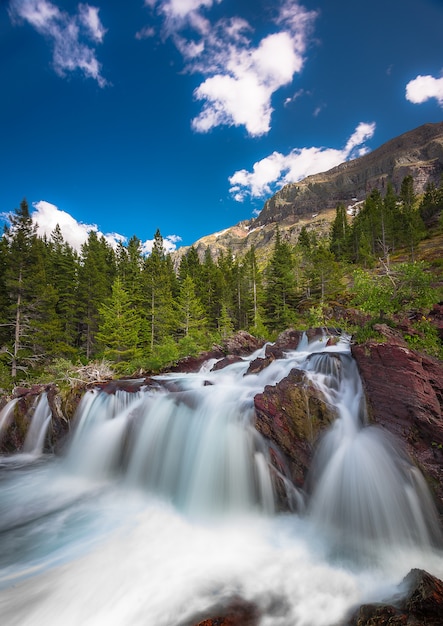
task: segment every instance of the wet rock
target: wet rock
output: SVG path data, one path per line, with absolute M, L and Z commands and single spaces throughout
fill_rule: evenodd
M 404 579 L 399 588 L 407 590 L 405 595 L 404 591 L 395 604 L 366 604 L 361 606 L 350 619 L 347 626 L 441 626 L 443 622 L 443 581 L 423 570 L 413 569 Z
M 348 626 L 407 626 L 408 622 L 408 617 L 406 613 L 391 605 L 377 604 L 375 603 L 362 605 L 348 624 Z
M 252 374 L 257 374 L 267 367 L 271 363 L 275 360 L 275 355 L 271 354 L 265 358 L 259 357 L 250 362 L 249 368 L 244 376 Z
M 424 570 L 414 569 L 404 578 L 404 583 L 408 586 L 409 590 L 405 603 L 405 608 L 408 613 L 421 620 L 419 623 L 426 624 L 429 626 L 441 626 L 443 619 L 443 581 L 433 576 Z
M 256 338 L 246 331 L 238 331 L 237 333 L 223 342 L 222 347 L 226 354 L 232 355 L 243 356 L 249 355 L 264 346 L 264 340 Z
M 302 488 L 313 456 L 314 445 L 318 436 L 336 417 L 334 409 L 328 405 L 309 381 L 304 372 L 293 368 L 290 374 L 274 386 L 267 385 L 263 392 L 255 396 L 254 400 L 256 415 L 256 428 L 261 434 L 275 445 L 278 451 L 283 454 L 284 461 L 278 462 L 277 467 L 278 471 L 282 470 L 282 464 L 288 467 L 291 480 L 298 488 Z
M 297 348 L 303 336 L 303 331 L 296 330 L 291 328 L 282 332 L 274 343 L 266 346 L 265 355 L 267 358 L 271 357 L 275 359 L 283 358 L 286 351 L 298 349 Z
M 247 356 L 259 349 L 264 345 L 264 341 L 253 336 L 249 333 L 245 331 L 238 331 L 236 334 L 224 341 L 219 345 L 214 345 L 210 351 L 203 352 L 196 356 L 189 356 L 179 360 L 173 367 L 168 367 L 166 371 L 174 372 L 191 373 L 198 372 L 204 363 L 213 359 L 221 359 L 227 356 Z
M 436 497 L 439 510 L 443 515 L 443 364 L 437 360 L 409 349 L 396 340 L 383 343 L 368 342 L 361 345 L 352 346 L 352 353 L 357 363 L 365 392 L 370 420 L 391 432 L 405 445 L 407 452 L 427 477 L 430 486 Z
M 219 609 L 220 612 L 214 617 L 209 617 L 191 625 L 194 626 L 258 626 L 259 620 L 259 613 L 256 606 L 240 598 L 236 598 L 230 602 L 228 606 L 223 609 Z
M 199 371 L 205 362 L 215 359 L 223 358 L 226 354 L 221 346 L 214 346 L 212 350 L 203 352 L 196 356 L 189 356 L 181 359 L 173 366 L 167 368 L 166 371 L 171 372 L 191 373 L 195 373 Z
M 233 355 L 229 355 L 220 360 L 216 363 L 214 365 L 211 370 L 212 371 L 218 371 L 230 365 L 235 363 L 240 362 L 243 360 L 240 356 Z

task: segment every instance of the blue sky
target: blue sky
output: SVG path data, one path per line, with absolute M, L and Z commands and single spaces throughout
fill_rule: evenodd
M 58 222 L 68 240 L 78 248 L 92 227 L 114 240 L 135 235 L 148 245 L 158 227 L 170 249 L 195 242 L 201 236 L 216 232 L 256 215 L 268 197 L 287 182 L 293 182 L 374 149 L 386 141 L 421 124 L 443 120 L 443 2 L 439 0 L 380 1 L 328 0 L 165 0 L 95 0 L 91 3 L 66 0 L 1 0 L 0 5 L 0 212 L 4 217 L 26 197 L 41 231 L 49 234 Z

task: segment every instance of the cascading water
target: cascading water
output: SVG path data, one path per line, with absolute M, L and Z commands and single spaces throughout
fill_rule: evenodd
M 206 367 L 198 374 L 173 374 L 157 377 L 158 386 L 111 394 L 98 390 L 87 392 L 78 409 L 73 436 L 64 458 L 46 458 L 36 466 L 11 468 L 0 461 L 0 614 L 7 626 L 57 625 L 191 626 L 238 594 L 255 604 L 261 616 L 260 626 L 333 626 L 355 605 L 385 598 L 412 567 L 422 567 L 442 578 L 443 570 L 439 524 L 422 477 L 384 432 L 368 425 L 359 377 L 345 340 L 327 348 L 323 338 L 313 342 L 301 341 L 300 346 L 258 373 L 245 376 L 250 361 L 263 352 L 216 372 Z M 330 405 L 336 407 L 338 419 L 320 441 L 306 488 L 306 510 L 300 514 L 277 514 L 267 445 L 254 428 L 254 395 L 285 377 L 293 367 L 303 369 Z
M 42 453 L 47 430 L 49 426 L 51 418 L 51 410 L 48 402 L 46 393 L 42 393 L 39 398 L 33 413 L 30 426 L 23 445 L 23 453 L 27 453 L 33 455 L 37 455 Z
M 314 354 L 307 360 L 306 369 L 311 374 L 327 401 L 337 409 L 338 418 L 334 424 L 325 434 L 319 444 L 312 466 L 310 482 L 312 486 L 309 504 L 309 517 L 329 538 L 332 550 L 341 556 L 348 555 L 354 560 L 374 558 L 374 549 L 384 551 L 406 546 L 422 546 L 428 548 L 441 545 L 441 531 L 428 491 L 421 473 L 408 459 L 395 440 L 386 432 L 379 428 L 368 425 L 363 393 L 355 362 L 348 354 Z

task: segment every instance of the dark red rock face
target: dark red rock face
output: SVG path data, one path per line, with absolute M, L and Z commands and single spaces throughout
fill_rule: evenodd
M 259 620 L 259 615 L 256 607 L 252 604 L 240 598 L 237 598 L 232 600 L 226 608 L 220 612 L 220 616 L 204 619 L 193 625 L 194 626 L 258 626 Z
M 435 359 L 413 351 L 404 346 L 388 342 L 384 344 L 369 342 L 363 345 L 352 346 L 352 353 L 357 362 L 366 396 L 370 420 L 391 432 L 405 444 L 408 453 L 426 475 L 437 498 L 437 505 L 443 514 L 443 419 L 442 415 L 443 395 L 443 364 Z
M 383 604 L 370 604 L 362 605 L 349 621 L 347 626 L 443 626 L 443 582 L 437 578 L 422 570 L 414 569 L 405 578 L 401 586 L 407 589 L 406 596 L 395 606 Z
M 293 369 L 290 374 L 274 386 L 266 386 L 263 392 L 255 396 L 254 400 L 256 415 L 256 428 L 265 438 L 272 442 L 283 455 L 285 459 L 283 463 L 288 468 L 291 480 L 298 488 L 302 488 L 312 459 L 314 444 L 320 432 L 329 426 L 336 416 L 330 406 L 323 401 L 318 392 L 309 382 L 303 371 Z M 281 471 L 281 461 L 276 465 L 277 470 Z

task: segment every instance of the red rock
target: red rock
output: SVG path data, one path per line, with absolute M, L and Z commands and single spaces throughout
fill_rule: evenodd
M 224 611 L 222 610 L 218 616 L 214 617 L 210 617 L 198 622 L 193 626 L 258 626 L 259 620 L 259 616 L 257 608 L 252 604 L 240 598 L 236 598 L 226 607 Z
M 352 346 L 352 353 L 357 363 L 365 392 L 370 420 L 388 430 L 404 443 L 409 454 L 427 476 L 437 498 L 437 505 L 443 514 L 443 418 L 442 414 L 443 396 L 443 364 L 437 360 L 409 349 L 396 342 L 377 343 L 368 342 L 362 345 Z
M 239 362 L 243 360 L 240 356 L 232 355 L 230 355 L 225 357 L 219 361 L 212 367 L 211 371 L 217 371 L 222 369 L 226 367 L 231 364 Z
M 314 444 L 320 432 L 326 428 L 336 417 L 331 408 L 319 397 L 319 393 L 309 382 L 304 372 L 293 368 L 290 374 L 274 386 L 267 385 L 263 392 L 255 396 L 254 400 L 256 415 L 256 428 L 261 434 L 275 445 L 285 459 L 276 463 L 276 470 L 281 471 L 282 465 L 287 466 L 292 481 L 297 487 L 302 488 L 312 459 Z
M 401 586 L 408 589 L 405 597 L 395 606 L 384 604 L 370 604 L 362 605 L 354 614 L 348 623 L 349 626 L 442 626 L 443 606 L 443 582 L 425 571 L 414 568 L 404 579 Z

